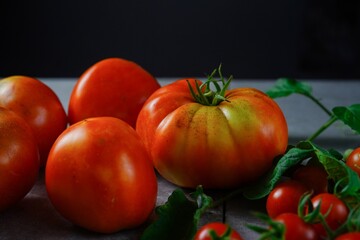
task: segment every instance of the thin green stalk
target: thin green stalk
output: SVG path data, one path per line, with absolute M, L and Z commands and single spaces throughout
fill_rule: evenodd
M 320 101 L 310 94 L 302 94 L 308 97 L 314 102 L 323 110 L 330 116 L 332 116 L 332 112 L 323 105 Z
M 312 141 L 316 138 L 325 130 L 336 121 L 339 119 L 336 116 L 332 115 L 330 119 L 323 125 L 312 135 L 305 141 Z

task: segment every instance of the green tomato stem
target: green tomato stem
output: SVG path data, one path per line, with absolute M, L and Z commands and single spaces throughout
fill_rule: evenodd
M 310 94 L 303 94 L 312 100 L 314 102 L 323 110 L 330 116 L 332 116 L 332 112 L 323 105 L 320 101 Z
M 308 138 L 307 139 L 306 141 L 312 141 L 316 138 L 331 125 L 336 121 L 339 119 L 336 116 L 332 115 L 330 119 L 323 125 L 312 135 Z

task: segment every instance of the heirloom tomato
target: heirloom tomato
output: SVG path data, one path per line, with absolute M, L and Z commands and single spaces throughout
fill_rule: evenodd
M 4 210 L 22 199 L 31 189 L 35 183 L 38 175 L 40 163 L 38 148 L 35 137 L 32 130 L 25 120 L 15 113 L 7 109 L 0 107 L 0 187 L 0 211 Z
M 0 82 L 0 106 L 4 107 L 13 111 L 25 119 L 25 120 L 33 130 L 38 144 L 40 156 L 41 166 L 45 165 L 48 153 L 53 143 L 60 134 L 67 126 L 67 118 L 66 113 L 58 97 L 52 89 L 39 80 L 31 77 L 23 76 L 12 76 L 2 79 Z
M 135 127 L 137 115 L 145 101 L 160 86 L 156 79 L 149 73 L 137 64 L 131 61 L 119 58 L 109 58 L 98 62 L 86 70 L 79 78 L 70 96 L 68 111 L 70 125 L 74 123 L 89 117 L 110 116 L 121 119 Z
M 238 232 L 233 229 L 227 224 L 219 222 L 213 222 L 205 225 L 198 230 L 194 238 L 194 240 L 214 240 L 218 239 L 235 240 L 243 240 L 243 239 Z
M 96 232 L 109 233 L 138 226 L 147 220 L 155 205 L 157 194 L 157 179 L 148 154 L 141 140 L 133 128 L 122 120 L 112 117 L 97 117 L 87 119 L 72 125 L 61 134 L 51 149 L 45 171 L 45 183 L 49 198 L 55 208 L 60 214 L 73 223 L 82 227 Z
M 136 130 L 142 138 L 152 158 L 154 166 L 164 178 L 182 187 L 194 187 L 201 185 L 206 188 L 232 188 L 249 181 L 255 180 L 269 170 L 275 157 L 285 152 L 288 141 L 287 125 L 282 111 L 274 101 L 261 91 L 250 88 L 239 88 L 231 90 L 225 90 L 229 83 L 230 79 L 226 81 L 222 79 L 223 88 L 218 91 L 211 90 L 212 84 L 218 89 L 220 84 L 210 77 L 203 85 L 201 81 L 194 79 L 181 79 L 161 88 L 152 94 L 144 105 L 138 116 Z

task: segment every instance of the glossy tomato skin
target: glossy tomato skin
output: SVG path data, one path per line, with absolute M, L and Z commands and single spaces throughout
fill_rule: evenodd
M 311 190 L 302 183 L 298 181 L 289 179 L 278 184 L 275 187 L 270 193 L 267 198 L 266 203 L 266 209 L 268 214 L 272 219 L 283 213 L 297 213 L 298 209 L 298 205 L 301 198 L 304 194 Z
M 288 139 L 287 125 L 282 111 L 275 102 L 263 93 L 255 89 L 244 88 L 227 91 L 225 95 L 229 101 L 224 101 L 216 106 L 205 106 L 195 102 L 189 90 L 186 79 L 182 79 L 163 87 L 151 95 L 140 112 L 138 117 L 136 129 L 152 156 L 154 166 L 164 178 L 182 187 L 195 187 L 200 184 L 207 188 L 229 188 L 238 186 L 246 182 L 256 179 L 267 171 L 271 166 L 274 157 L 281 154 L 286 150 Z M 188 79 L 195 90 L 195 79 Z
M 335 238 L 335 240 L 359 240 L 360 238 L 360 232 L 347 232 L 349 233 L 345 233 Z
M 135 127 L 136 119 L 138 114 L 146 99 L 160 86 L 156 79 L 148 72 L 134 62 L 119 58 L 107 58 L 96 63 L 89 68 L 81 75 L 73 89 L 70 97 L 68 109 L 69 121 L 71 124 L 90 117 L 107 116 L 115 117 L 121 119 Z
M 122 120 L 111 117 L 97 117 L 81 121 L 71 126 L 61 134 L 51 149 L 45 171 L 45 183 L 49 198 L 56 209 L 67 219 L 75 224 L 96 232 L 109 233 L 138 226 L 147 220 L 155 205 L 157 193 L 157 179 L 148 154 L 135 130 Z
M 275 221 L 283 223 L 285 226 L 285 237 L 282 239 L 289 240 L 315 240 L 320 239 L 317 233 L 311 224 L 309 224 L 303 221 L 297 214 L 291 213 L 283 213 L 278 216 L 274 219 Z
M 359 147 L 355 149 L 354 149 L 347 158 L 346 160 L 346 164 L 360 176 L 360 147 Z
M 310 200 L 315 208 L 320 205 L 320 211 L 323 215 L 328 214 L 325 219 L 329 227 L 333 230 L 335 230 L 343 224 L 347 219 L 349 211 L 345 203 L 338 198 L 333 194 L 327 193 L 323 193 L 315 196 Z M 320 224 L 314 224 L 314 227 L 320 236 L 324 237 L 328 236 L 323 226 L 319 223 Z M 329 211 L 330 208 L 330 213 Z
M 49 151 L 52 145 L 61 132 L 67 128 L 67 115 L 58 97 L 52 89 L 37 79 L 25 76 L 12 76 L 2 79 L 0 82 L 0 105 L 15 112 L 22 117 L 23 117 L 33 130 L 38 144 L 40 156 L 41 166 L 45 165 Z
M 220 237 L 224 235 L 228 229 L 228 228 L 232 228 L 227 224 L 219 222 L 212 222 L 205 225 L 198 230 L 194 238 L 194 240 L 211 240 L 213 239 L 211 236 L 210 232 L 213 231 L 215 232 L 218 237 Z M 225 239 L 232 240 L 243 240 L 243 239 L 238 232 L 232 229 L 231 230 L 230 237 Z
M 19 115 L 7 109 L 0 107 L 0 187 L 0 212 L 8 208 L 19 201 L 31 190 L 37 179 L 39 171 L 40 162 L 38 148 L 35 137 L 31 128 Z

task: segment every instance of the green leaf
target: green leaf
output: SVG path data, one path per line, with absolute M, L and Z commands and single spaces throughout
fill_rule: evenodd
M 212 205 L 212 198 L 204 194 L 201 186 L 199 186 L 196 191 L 189 196 L 188 198 L 181 189 L 176 189 L 169 197 L 167 202 L 163 205 L 157 207 L 156 210 L 157 219 L 150 225 L 146 228 L 140 240 L 151 240 L 155 239 L 160 240 L 166 240 L 170 239 L 177 240 L 185 240 L 192 239 L 196 232 L 198 224 L 202 214 Z
M 355 104 L 347 107 L 341 106 L 333 108 L 333 110 L 332 110 L 334 114 L 338 119 L 342 121 L 352 129 L 358 133 L 360 133 L 360 104 Z
M 311 94 L 312 90 L 311 86 L 303 82 L 298 81 L 294 79 L 286 78 L 282 78 L 278 79 L 273 87 L 267 91 L 266 90 L 266 94 L 272 98 L 276 98 L 289 96 L 290 95 L 296 93 L 308 96 L 312 95 Z
M 287 170 L 293 166 L 310 157 L 313 152 L 313 149 L 302 149 L 296 147 L 292 148 L 282 156 L 272 170 L 256 183 L 245 190 L 243 193 L 244 196 L 249 199 L 259 199 L 264 197 L 269 194 L 276 184 Z

